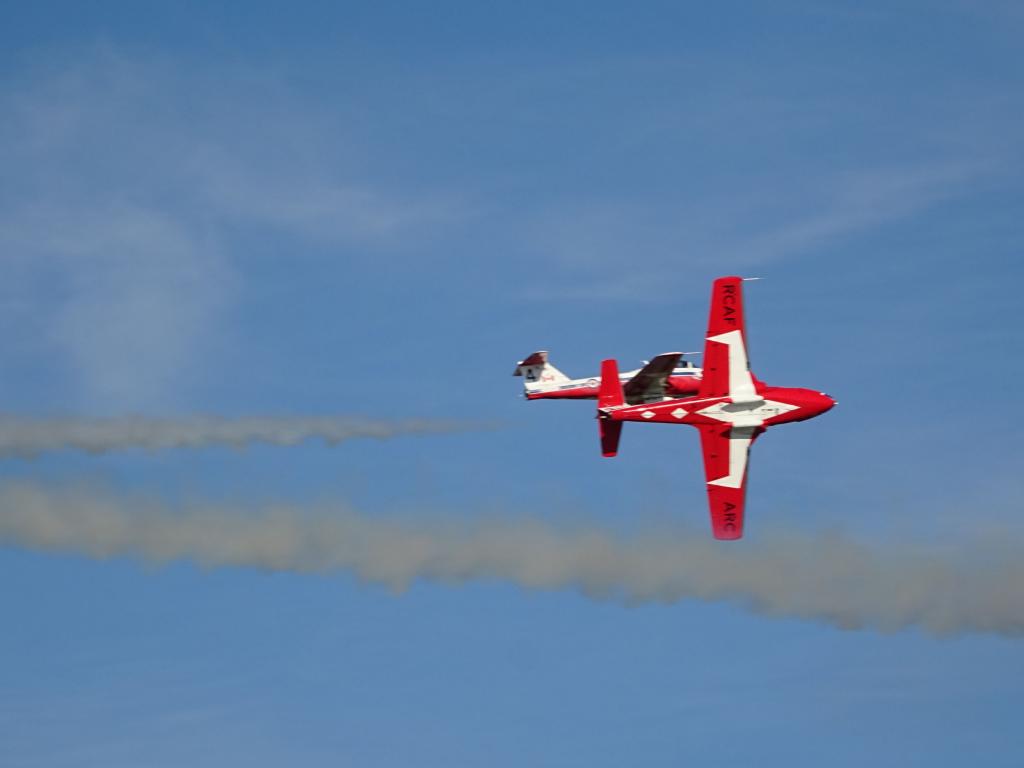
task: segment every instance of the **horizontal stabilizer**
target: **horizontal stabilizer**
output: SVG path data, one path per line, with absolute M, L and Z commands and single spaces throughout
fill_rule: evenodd
M 603 457 L 613 457 L 617 455 L 623 422 L 608 420 L 599 416 L 599 430 L 602 454 Z
M 620 381 L 617 363 L 614 359 L 602 360 L 600 385 L 598 397 L 598 408 L 621 406 L 625 404 L 625 398 L 623 388 Z
M 622 385 L 620 381 L 617 363 L 614 359 L 603 360 L 601 366 L 601 375 L 598 398 L 598 422 L 602 453 L 603 457 L 614 457 L 617 453 L 623 422 L 611 420 L 606 409 L 619 407 L 625 404 L 625 399 Z

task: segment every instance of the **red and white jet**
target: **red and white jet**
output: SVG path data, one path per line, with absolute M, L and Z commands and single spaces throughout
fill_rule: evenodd
M 809 419 L 830 410 L 836 402 L 825 393 L 807 389 L 769 386 L 754 377 L 749 368 L 742 297 L 742 277 L 725 277 L 714 280 L 700 387 L 695 396 L 632 405 L 627 402 L 615 359 L 602 362 L 597 414 L 603 456 L 616 456 L 623 423 L 629 421 L 693 425 L 700 431 L 713 534 L 718 539 L 737 539 L 742 536 L 749 450 L 754 441 L 770 426 Z
M 625 402 L 631 404 L 645 403 L 663 400 L 667 397 L 681 397 L 698 393 L 701 379 L 701 369 L 694 366 L 692 362 L 682 359 L 684 353 L 662 353 L 646 363 L 643 368 L 622 373 L 617 376 L 623 385 Z M 528 400 L 551 399 L 596 399 L 599 394 L 599 377 L 571 379 L 550 363 L 547 351 L 538 351 L 518 363 L 513 375 L 524 377 L 525 396 Z

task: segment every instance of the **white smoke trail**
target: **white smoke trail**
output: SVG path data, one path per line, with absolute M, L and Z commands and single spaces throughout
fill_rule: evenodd
M 356 418 L 332 417 L 251 417 L 230 418 L 209 416 L 163 419 L 134 416 L 101 419 L 51 418 L 37 419 L 0 414 L 0 457 L 32 458 L 42 453 L 68 449 L 80 450 L 95 454 L 118 450 L 138 448 L 152 451 L 175 448 L 191 448 L 219 445 L 240 448 L 257 442 L 289 447 L 306 440 L 319 438 L 330 444 L 361 438 L 385 439 L 406 435 L 454 432 L 479 429 L 479 425 L 443 421 L 411 420 L 390 422 Z
M 958 550 L 872 545 L 839 536 L 786 535 L 737 544 L 714 542 L 705 534 L 661 529 L 631 536 L 595 527 L 560 529 L 536 520 L 514 519 L 456 523 L 382 519 L 361 515 L 345 507 L 313 512 L 280 506 L 254 514 L 213 504 L 176 509 L 155 501 L 134 500 L 89 490 L 52 492 L 29 484 L 0 486 L 0 543 L 42 551 L 75 553 L 93 557 L 133 556 L 160 563 L 186 558 L 207 566 L 237 566 L 308 572 L 348 571 L 361 580 L 400 590 L 419 580 L 455 584 L 484 580 L 506 581 L 531 589 L 576 589 L 594 598 L 671 603 L 686 599 L 730 601 L 762 614 L 820 620 L 844 628 L 870 627 L 890 631 L 917 626 L 934 633 L 989 632 L 1010 635 L 1024 634 L 1024 570 L 1021 540 Z

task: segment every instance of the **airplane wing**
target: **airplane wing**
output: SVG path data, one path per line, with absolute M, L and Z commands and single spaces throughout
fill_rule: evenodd
M 700 427 L 701 441 L 713 534 L 716 539 L 731 540 L 742 538 L 743 531 L 748 455 L 751 446 L 763 429 L 759 427 L 738 427 L 723 424 L 719 425 L 704 425 Z
M 710 313 L 703 360 L 702 380 L 698 395 L 702 397 L 731 397 L 735 403 L 754 402 L 760 399 L 756 391 L 749 365 L 742 296 L 742 278 L 733 276 L 720 278 L 714 281 L 712 292 Z
M 683 353 L 661 353 L 646 364 L 624 387 L 624 393 L 627 404 L 636 404 L 661 400 L 665 395 L 667 379 L 678 364 Z

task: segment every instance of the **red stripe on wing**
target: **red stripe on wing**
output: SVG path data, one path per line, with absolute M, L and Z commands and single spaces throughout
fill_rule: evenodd
M 724 425 L 704 425 L 700 427 L 701 443 L 713 535 L 716 539 L 733 540 L 743 537 L 743 529 L 748 465 L 745 454 L 741 457 L 744 462 L 739 487 L 710 484 L 730 476 L 730 456 L 731 440 L 744 436 L 750 439 L 747 451 L 763 430 L 740 431 Z

